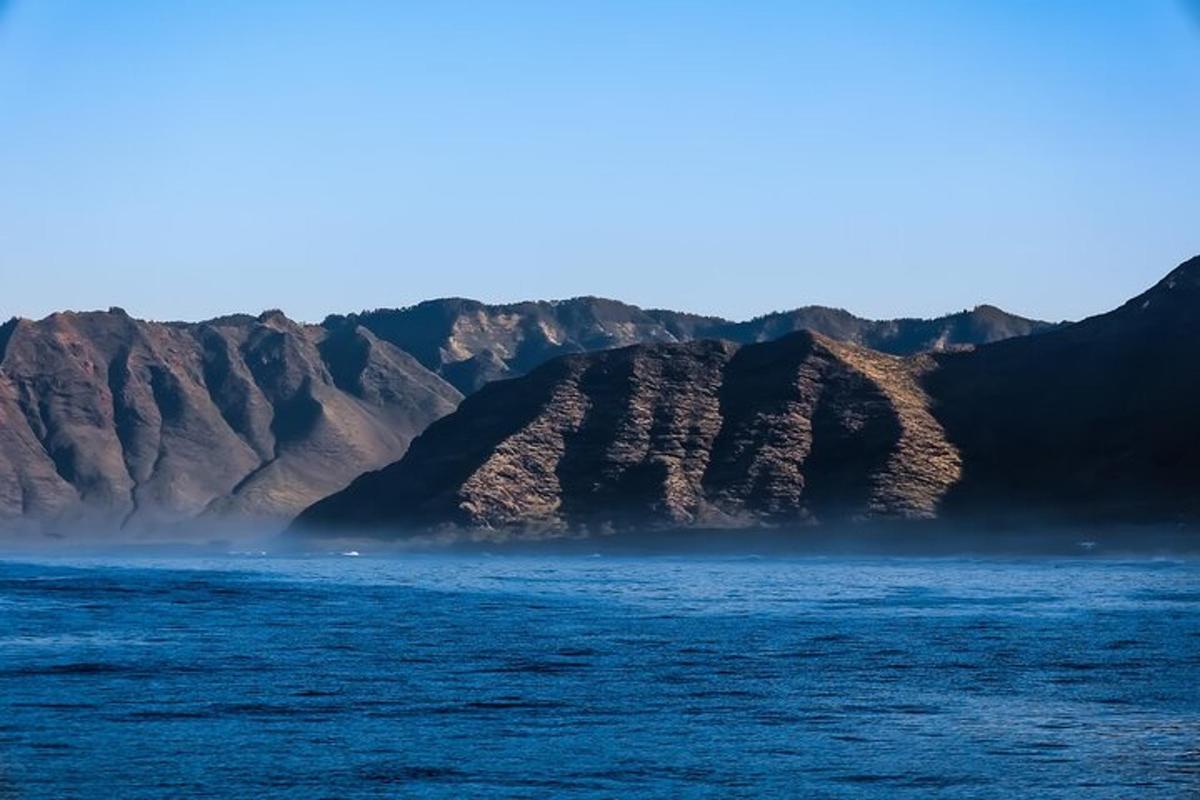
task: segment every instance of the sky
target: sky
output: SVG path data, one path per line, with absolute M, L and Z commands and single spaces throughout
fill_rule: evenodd
M 834 305 L 869 317 L 931 316 L 988 302 L 1028 316 L 1057 320 L 1101 313 L 1147 287 L 1200 248 L 1200 17 L 1184 0 L 829 0 L 596 0 L 592 2 L 463 0 L 0 0 L 0 316 L 42 316 L 55 310 L 123 307 L 138 317 L 187 320 L 278 307 L 299 320 L 450 295 L 494 301 L 591 295 L 739 318 L 807 304 Z

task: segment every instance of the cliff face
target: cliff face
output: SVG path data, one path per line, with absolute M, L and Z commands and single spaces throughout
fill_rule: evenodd
M 641 344 L 723 339 L 738 343 L 766 342 L 801 330 L 811 330 L 837 340 L 859 344 L 887 353 L 902 355 L 966 347 L 1052 329 L 1050 324 L 1021 318 L 987 306 L 935 319 L 864 320 L 839 309 L 808 307 L 739 322 L 662 310 L 647 310 L 610 300 L 586 297 L 560 301 L 489 305 L 465 299 L 434 300 L 404 309 L 386 309 L 327 320 L 327 325 L 342 326 L 349 319 L 411 354 L 465 393 L 471 393 L 492 380 L 524 374 L 556 356 Z
M 359 473 L 396 460 L 425 425 L 453 409 L 461 396 L 408 355 L 353 325 L 332 330 L 295 324 L 276 312 L 257 317 L 232 317 L 195 324 L 147 323 L 116 310 L 106 313 L 60 313 L 40 321 L 14 320 L 0 329 L 0 520 L 86 520 L 98 525 L 142 528 L 205 514 L 281 520 L 348 482 Z
M 487 386 L 421 436 L 401 462 L 364 477 L 304 513 L 297 526 L 362 526 L 402 533 L 448 525 L 475 528 L 582 530 L 823 522 L 848 519 L 923 518 L 1021 523 L 1200 522 L 1200 264 L 1200 257 L 1181 265 L 1154 288 L 1110 313 L 1033 337 L 1016 338 L 968 350 L 899 358 L 806 332 L 743 346 L 720 341 L 640 346 L 553 361 L 523 378 Z
M 816 522 L 852 518 L 931 516 L 960 473 L 959 457 L 930 413 L 919 380 L 926 361 L 907 361 L 802 332 L 772 343 L 744 346 L 718 341 L 642 346 L 556 360 L 520 380 L 491 384 L 465 401 L 459 412 L 431 426 L 401 462 L 358 479 L 346 490 L 314 506 L 299 519 L 302 526 L 325 523 L 418 529 L 448 523 L 464 526 L 602 530 L 630 526 L 741 525 L 798 520 Z

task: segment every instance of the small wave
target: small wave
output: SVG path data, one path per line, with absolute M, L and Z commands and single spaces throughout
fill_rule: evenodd
M 9 677 L 24 676 L 65 676 L 76 675 L 85 676 L 129 672 L 132 668 L 127 665 L 104 662 L 79 662 L 71 663 L 20 667 L 7 669 L 0 671 L 0 675 Z
M 359 778 L 370 783 L 389 784 L 401 784 L 425 782 L 460 781 L 468 777 L 467 773 L 452 767 L 416 765 L 369 765 L 356 771 Z

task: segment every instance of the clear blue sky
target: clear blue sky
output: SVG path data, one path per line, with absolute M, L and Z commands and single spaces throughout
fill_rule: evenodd
M 1025 314 L 1060 320 L 1107 310 L 1200 250 L 1200 16 L 1179 0 L 998 0 L 855 2 L 652 0 L 577 2 L 298 0 L 0 0 L 0 316 L 122 305 L 138 316 L 187 319 L 277 306 L 300 319 L 451 294 L 497 300 L 589 294 L 738 317 L 809 303 L 835 304 L 869 316 L 932 315 L 988 301 Z

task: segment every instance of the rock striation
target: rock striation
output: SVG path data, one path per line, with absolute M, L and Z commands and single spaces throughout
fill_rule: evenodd
M 460 394 L 405 353 L 356 325 L 328 328 L 296 324 L 276 311 L 258 317 L 233 316 L 196 324 L 143 322 L 115 308 L 108 312 L 60 313 L 39 321 L 15 319 L 0 327 L 0 521 L 86 522 L 95 526 L 145 529 L 201 515 L 249 520 L 286 520 L 312 502 L 346 485 L 356 475 L 400 458 L 412 437 L 458 404 Z
M 770 343 L 741 346 L 721 340 L 639 346 L 553 360 L 524 378 L 491 384 L 466 399 L 458 412 L 432 425 L 399 463 L 357 479 L 349 488 L 307 510 L 298 524 L 428 529 L 447 524 L 464 527 L 599 531 L 644 526 L 730 526 L 872 518 L 924 518 L 936 515 L 941 498 L 960 478 L 960 458 L 929 409 L 919 378 L 930 361 L 894 357 L 804 331 Z

